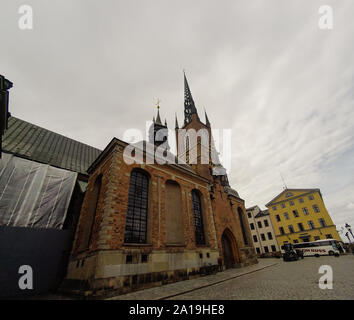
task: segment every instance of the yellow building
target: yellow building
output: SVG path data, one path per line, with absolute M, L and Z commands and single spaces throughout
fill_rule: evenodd
M 320 189 L 286 189 L 268 203 L 266 205 L 269 212 L 279 246 L 281 246 L 285 243 L 293 243 L 313 241 L 329 238 L 335 239 L 342 241 L 330 216 L 325 206 Z

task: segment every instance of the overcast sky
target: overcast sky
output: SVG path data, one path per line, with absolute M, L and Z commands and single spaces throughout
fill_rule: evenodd
M 289 188 L 320 188 L 326 205 L 338 229 L 346 222 L 354 226 L 354 98 L 353 94 L 354 58 L 354 1 L 278 0 L 249 1 L 163 0 L 90 0 L 33 1 L 0 0 L 0 72 L 14 83 L 10 98 L 10 111 L 14 116 L 96 147 L 103 149 L 113 137 L 122 138 L 126 129 L 133 128 L 144 130 L 146 122 L 156 114 L 155 100 L 161 99 L 161 115 L 173 128 L 175 112 L 181 125 L 183 121 L 183 69 L 185 69 L 196 106 L 203 121 L 205 107 L 213 129 L 232 129 L 232 169 L 229 177 L 231 184 L 246 202 L 246 207 L 258 204 L 261 208 L 283 189 L 280 171 Z M 18 8 L 23 4 L 31 5 L 33 10 L 33 30 L 20 30 Z M 319 6 L 330 5 L 334 12 L 333 30 L 319 30 Z

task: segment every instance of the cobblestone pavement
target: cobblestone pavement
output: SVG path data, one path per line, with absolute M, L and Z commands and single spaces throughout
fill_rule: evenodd
M 279 263 L 280 259 L 261 259 L 258 264 L 242 268 L 230 269 L 218 273 L 214 275 L 205 276 L 183 281 L 143 290 L 114 297 L 108 300 L 151 300 L 166 299 L 181 294 L 212 285 L 218 283 L 222 283 L 231 279 L 241 277 L 247 274 L 258 272 L 267 268 L 271 268 L 275 264 Z M 179 295 L 175 298 L 178 299 Z
M 354 254 L 338 257 L 308 257 L 302 260 L 291 262 L 285 262 L 281 259 L 259 259 L 259 264 L 239 269 L 230 269 L 218 274 L 144 290 L 112 298 L 114 300 L 129 300 L 162 299 L 181 300 L 185 299 L 196 300 L 236 300 L 249 299 L 253 300 L 268 299 L 290 300 L 329 299 L 354 299 Z M 321 265 L 328 265 L 332 267 L 333 273 L 333 289 L 319 289 L 319 280 L 322 275 L 318 272 Z
M 239 300 L 246 299 L 257 300 L 261 299 L 298 300 L 309 300 L 313 299 L 317 300 L 334 299 L 354 299 L 354 255 L 348 255 L 339 257 L 308 257 L 302 260 L 291 262 L 285 262 L 279 259 L 278 264 L 266 269 L 218 284 L 173 297 L 173 299 L 189 299 L 193 300 L 200 299 L 212 299 Z M 333 273 L 333 289 L 319 289 L 319 279 L 323 274 L 318 273 L 321 265 L 328 265 L 332 267 Z

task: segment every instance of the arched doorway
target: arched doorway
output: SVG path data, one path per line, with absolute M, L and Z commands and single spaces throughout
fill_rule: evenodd
M 238 264 L 239 262 L 239 257 L 236 245 L 235 239 L 233 235 L 230 230 L 226 229 L 222 235 L 221 241 L 222 243 L 222 249 L 224 261 L 224 264 L 227 269 L 229 268 L 233 268 L 237 262 Z

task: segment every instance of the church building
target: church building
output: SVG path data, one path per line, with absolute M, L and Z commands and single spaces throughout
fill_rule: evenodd
M 175 130 L 177 150 L 173 155 L 168 146 L 167 134 L 169 131 L 166 123 L 162 123 L 159 109 L 149 132 L 149 141 L 141 141 L 128 158 L 133 159 L 137 152 L 141 151 L 144 161 L 140 163 L 127 161 L 126 151 L 130 144 L 116 138 L 112 140 L 91 165 L 88 169 L 89 179 L 72 250 L 66 278 L 61 289 L 100 295 L 111 291 L 120 294 L 135 290 L 192 278 L 203 274 L 208 267 L 222 265 L 222 269 L 246 266 L 257 262 L 256 256 L 247 219 L 244 201 L 235 190 L 230 187 L 225 169 L 210 154 L 215 151 L 209 119 L 205 113 L 205 124 L 200 119 L 185 75 L 184 78 L 184 123 L 180 129 L 176 116 Z M 161 155 L 174 160 L 163 164 L 155 156 L 154 161 L 146 161 L 160 149 L 165 148 Z M 202 142 L 204 138 L 200 135 L 193 140 L 189 132 L 203 132 L 207 133 L 207 148 Z M 207 154 L 209 161 L 202 161 L 202 154 Z

